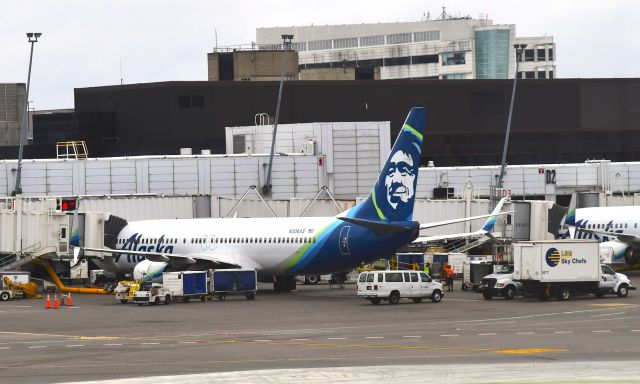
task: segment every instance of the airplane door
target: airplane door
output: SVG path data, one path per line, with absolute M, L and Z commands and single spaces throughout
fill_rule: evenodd
M 340 251 L 343 256 L 349 256 L 350 254 L 348 243 L 348 239 L 351 226 L 344 226 L 341 230 L 339 238 L 339 243 Z

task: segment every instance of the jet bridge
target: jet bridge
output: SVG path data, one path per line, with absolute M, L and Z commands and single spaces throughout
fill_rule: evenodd
M 0 198 L 0 270 L 13 270 L 18 269 L 23 265 L 37 258 L 54 258 L 69 254 L 69 216 L 59 209 L 61 199 L 53 198 L 29 199 L 18 197 Z

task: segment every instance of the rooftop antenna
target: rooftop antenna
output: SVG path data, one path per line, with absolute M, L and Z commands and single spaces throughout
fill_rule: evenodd
M 215 51 L 217 52 L 218 47 L 217 30 L 218 29 L 214 29 L 215 46 Z
M 446 20 L 447 15 L 446 12 L 446 7 L 444 6 L 442 6 L 442 11 L 441 18 L 442 20 Z
M 123 79 L 122 64 L 122 60 L 120 57 L 120 64 L 119 62 L 120 72 L 120 85 L 123 85 Z

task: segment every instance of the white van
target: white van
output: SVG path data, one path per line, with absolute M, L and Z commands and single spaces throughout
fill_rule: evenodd
M 429 298 L 432 302 L 436 303 L 440 302 L 443 296 L 442 284 L 434 281 L 430 276 L 423 272 L 396 270 L 381 271 L 363 272 L 359 275 L 357 296 L 369 300 L 374 304 L 378 304 L 383 300 L 388 300 L 390 304 L 397 304 L 401 298 L 411 298 L 415 303 L 419 303 L 425 298 Z

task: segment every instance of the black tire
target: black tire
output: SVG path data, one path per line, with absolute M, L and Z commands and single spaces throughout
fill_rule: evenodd
M 424 298 L 414 298 L 412 299 L 414 303 L 421 303 L 423 299 Z
M 465 291 L 469 290 L 468 289 L 467 285 L 465 284 L 462 285 L 462 290 Z
M 156 305 L 159 305 L 161 302 L 160 297 L 157 296 L 154 301 L 155 306 Z
M 166 295 L 164 300 L 164 304 L 167 305 L 169 305 L 171 303 L 171 299 L 170 295 Z
M 618 296 L 622 298 L 627 297 L 628 293 L 628 287 L 625 283 L 618 288 L 618 289 L 616 293 Z
M 484 292 L 483 290 L 483 296 L 485 300 L 491 300 L 493 296 L 492 293 L 489 292 L 485 290 Z
M 571 297 L 571 293 L 568 287 L 559 287 L 557 295 L 557 299 L 561 301 L 565 301 L 569 299 Z
M 437 303 L 441 302 L 442 298 L 442 292 L 438 290 L 436 290 L 432 293 L 431 298 L 431 300 L 433 303 Z
M 390 304 L 394 305 L 399 303 L 400 297 L 399 292 L 395 291 L 391 292 L 388 299 L 389 303 Z
M 308 275 L 310 276 L 306 276 L 305 279 L 306 283 L 310 285 L 316 285 L 318 284 L 320 280 L 320 276 L 316 275 Z
M 126 299 L 121 299 L 120 302 L 123 304 L 125 304 L 129 301 Z
M 256 296 L 256 293 L 254 292 L 247 292 L 245 295 L 248 300 L 254 300 Z
M 515 287 L 511 286 L 507 286 L 504 290 L 503 297 L 508 300 L 515 299 L 517 295 L 517 291 L 516 291 Z
M 375 305 L 376 305 L 380 304 L 381 300 L 380 298 L 374 298 L 370 299 L 371 303 Z
M 200 299 L 202 303 L 203 302 L 206 302 L 206 297 L 205 295 L 201 295 Z
M 7 292 L 4 292 L 0 293 L 0 300 L 3 301 L 8 301 L 10 298 L 10 294 Z

